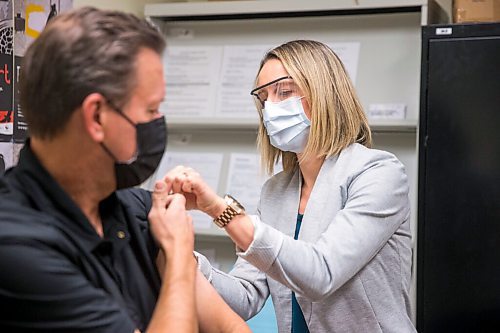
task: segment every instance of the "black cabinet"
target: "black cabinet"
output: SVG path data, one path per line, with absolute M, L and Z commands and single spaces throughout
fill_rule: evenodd
M 419 173 L 417 271 L 417 327 L 419 332 L 500 332 L 500 23 L 439 26 L 423 27 L 420 128 L 419 133 Z

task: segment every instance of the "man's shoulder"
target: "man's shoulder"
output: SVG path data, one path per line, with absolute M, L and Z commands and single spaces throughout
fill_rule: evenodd
M 140 188 L 131 188 L 117 191 L 116 194 L 119 200 L 126 208 L 132 214 L 137 218 L 141 220 L 146 220 L 149 212 L 151 208 L 152 202 L 151 192 Z
M 54 218 L 32 208 L 28 206 L 8 200 L 0 196 L 0 242 L 4 242 L 8 240 L 15 240 L 19 241 L 26 240 L 39 240 L 39 241 L 59 238 L 60 234 L 55 226 Z
M 11 242 L 18 242 L 20 243 L 34 241 L 42 242 L 43 241 L 48 241 L 58 242 L 61 236 L 60 232 L 56 226 L 56 222 L 55 218 L 32 207 L 27 196 L 17 189 L 0 180 L 0 242 L 5 244 Z
M 129 189 L 124 189 L 116 191 L 117 196 L 121 201 L 132 205 L 136 204 L 137 205 L 142 205 L 146 206 L 151 204 L 151 192 L 141 188 L 127 188 Z

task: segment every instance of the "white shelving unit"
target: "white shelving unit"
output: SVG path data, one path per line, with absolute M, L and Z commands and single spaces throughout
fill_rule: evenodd
M 259 124 L 254 121 L 246 119 L 231 119 L 225 118 L 222 122 L 220 118 L 205 118 L 201 119 L 181 118 L 176 117 L 168 122 L 169 133 L 181 133 L 186 131 L 199 130 L 226 130 L 257 131 Z M 402 120 L 370 120 L 370 126 L 373 132 L 404 132 L 415 133 L 417 128 L 417 119 L 406 119 Z
M 276 16 L 283 17 L 299 15 L 301 16 L 312 15 L 341 15 L 364 11 L 377 13 L 395 11 L 419 11 L 423 13 L 421 23 L 423 25 L 427 24 L 427 12 L 428 0 L 338 0 L 334 1 L 328 0 L 316 0 L 312 1 L 292 0 L 250 0 L 248 1 L 220 1 L 205 3 L 196 2 L 160 4 L 150 4 L 145 6 L 145 16 L 165 20 L 217 19 L 238 18 L 265 17 Z
M 313 39 L 325 42 L 360 42 L 360 51 L 356 82 L 356 90 L 366 111 L 371 103 L 402 103 L 406 105 L 406 120 L 374 120 L 370 122 L 374 134 L 375 148 L 391 151 L 405 164 L 411 187 L 410 194 L 414 241 L 416 245 L 417 177 L 417 134 L 420 87 L 421 27 L 436 16 L 433 8 L 438 8 L 433 1 L 416 0 L 254 0 L 250 1 L 238 1 L 167 3 L 145 5 L 145 16 L 158 26 L 167 36 L 167 45 L 182 46 L 275 45 L 294 39 Z M 218 193 L 223 194 L 226 188 L 224 176 L 228 170 L 228 154 L 236 152 L 257 152 L 255 143 L 257 126 L 256 120 L 247 120 L 215 117 L 209 118 L 195 118 L 175 117 L 169 118 L 167 113 L 168 128 L 173 139 L 169 141 L 168 149 L 172 151 L 205 152 L 225 153 Z M 234 246 L 222 232 L 214 226 L 205 230 L 197 230 L 198 246 L 205 247 L 213 245 L 224 268 L 230 266 L 234 256 Z M 169 32 L 173 29 L 189 31 L 189 38 L 179 38 Z

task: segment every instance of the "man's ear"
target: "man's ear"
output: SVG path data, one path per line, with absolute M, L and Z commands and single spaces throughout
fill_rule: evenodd
M 97 93 L 92 93 L 85 98 L 81 106 L 83 117 L 83 125 L 85 129 L 92 139 L 98 142 L 102 142 L 104 138 L 104 132 L 103 127 L 101 123 L 102 112 L 105 105 L 105 99 L 101 94 Z

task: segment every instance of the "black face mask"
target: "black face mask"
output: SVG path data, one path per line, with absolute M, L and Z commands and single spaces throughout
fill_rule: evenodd
M 134 124 L 129 118 L 118 109 L 115 109 L 120 115 L 136 128 L 137 149 L 134 157 L 130 161 L 124 162 L 118 161 L 108 148 L 102 142 L 101 144 L 104 149 L 115 161 L 115 172 L 117 185 L 117 189 L 122 189 L 136 186 L 142 183 L 154 173 L 160 163 L 166 147 L 167 133 L 166 125 L 164 117 L 158 118 L 149 122 L 145 123 Z

